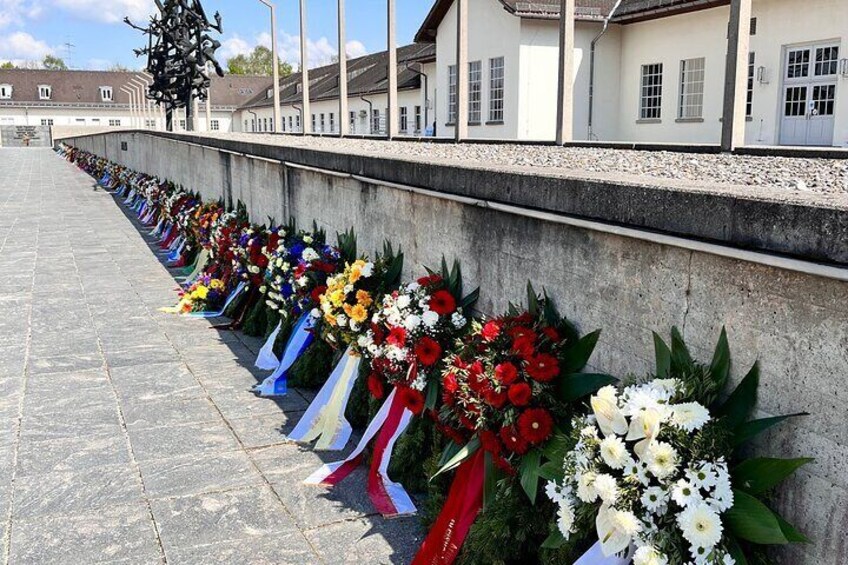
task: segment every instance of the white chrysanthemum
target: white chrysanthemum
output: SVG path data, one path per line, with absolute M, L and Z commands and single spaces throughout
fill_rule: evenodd
M 561 533 L 567 540 L 570 535 L 574 522 L 575 515 L 573 507 L 566 500 L 561 500 L 557 513 L 557 526 Z
M 601 456 L 606 464 L 613 469 L 621 469 L 625 464 L 628 458 L 628 452 L 625 444 L 618 436 L 610 436 L 601 441 L 600 450 Z
M 321 316 L 321 311 L 317 308 L 313 308 L 310 313 L 313 318 L 320 318 Z
M 458 312 L 454 312 L 451 317 L 451 322 L 456 329 L 460 329 L 464 327 L 467 323 L 466 319 L 463 315 Z
M 317 260 L 321 256 L 312 248 L 307 246 L 302 253 L 302 257 L 305 261 L 310 262 Z
M 314 239 L 310 236 L 308 235 L 304 235 L 302 239 L 306 244 L 310 244 L 313 243 Z
M 372 276 L 374 268 L 374 264 L 370 262 L 368 262 L 362 267 L 361 272 L 362 277 L 367 278 L 371 276 Z
M 618 485 L 614 477 L 605 473 L 597 475 L 593 483 L 593 487 L 603 502 L 611 506 L 617 501 L 619 492 Z
M 583 502 L 590 503 L 594 502 L 597 499 L 598 495 L 593 485 L 596 477 L 595 473 L 591 472 L 586 472 L 579 476 L 577 483 L 577 495 Z
M 730 509 L 733 505 L 734 499 L 731 482 L 729 477 L 726 472 L 719 472 L 716 484 L 712 493 L 711 504 L 717 511 L 722 512 Z
M 365 350 L 373 342 L 370 331 L 367 335 L 360 335 L 357 340 L 357 345 Z
M 655 514 L 662 514 L 667 502 L 667 495 L 666 491 L 659 487 L 654 486 L 645 489 L 640 500 L 644 507 Z
M 551 501 L 555 502 L 559 502 L 562 497 L 558 485 L 553 481 L 548 481 L 545 486 L 545 490 L 546 494 Z
M 403 324 L 406 329 L 411 331 L 417 328 L 421 323 L 421 318 L 414 314 L 407 317 L 403 322 Z
M 410 303 L 410 297 L 405 294 L 400 294 L 396 300 L 395 303 L 398 309 L 404 309 L 408 307 Z
M 431 328 L 437 324 L 439 320 L 439 314 L 431 310 L 427 310 L 422 314 L 421 319 L 424 325 Z
M 672 406 L 672 416 L 671 420 L 672 424 L 689 432 L 698 430 L 704 426 L 710 419 L 709 411 L 703 406 L 696 402 L 690 402 Z
M 642 546 L 637 549 L 633 556 L 633 565 L 667 565 L 668 561 L 666 556 L 652 547 L 645 545 L 647 546 Z
M 654 442 L 647 449 L 645 455 L 645 461 L 648 471 L 658 478 L 663 479 L 674 473 L 677 469 L 678 454 L 672 446 L 664 442 Z
M 407 290 L 411 292 L 414 292 L 420 288 L 420 286 L 417 282 L 413 282 L 406 285 Z
M 680 479 L 673 485 L 671 492 L 673 500 L 681 507 L 687 507 L 694 503 L 702 503 L 702 498 L 700 492 L 695 486 L 685 479 Z
M 711 548 L 721 540 L 723 528 L 719 515 L 705 503 L 690 505 L 678 515 L 677 521 L 685 539 L 694 547 Z
M 344 314 L 340 314 L 336 319 L 337 326 L 341 327 L 345 327 L 347 324 L 348 319 L 347 318 Z

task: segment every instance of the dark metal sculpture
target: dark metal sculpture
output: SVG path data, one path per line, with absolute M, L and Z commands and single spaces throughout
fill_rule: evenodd
M 199 0 L 154 0 L 160 13 L 150 18 L 149 26 L 143 27 L 133 24 L 128 17 L 123 21 L 148 36 L 148 47 L 133 50 L 137 56 L 147 55 L 148 59 L 146 70 L 154 77 L 148 88 L 147 96 L 166 109 L 167 131 L 173 131 L 173 111 L 178 108 L 186 108 L 186 130 L 193 130 L 193 99 L 206 100 L 211 82 L 207 67 L 212 64 L 217 75 L 223 77 L 223 70 L 215 58 L 215 51 L 221 46 L 220 42 L 209 35 L 212 30 L 222 34 L 222 19 L 217 11 L 214 16 L 215 23 L 209 21 Z

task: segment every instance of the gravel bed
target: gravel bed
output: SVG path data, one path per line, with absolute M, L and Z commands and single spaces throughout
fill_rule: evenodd
M 240 139 L 272 144 L 416 160 L 460 163 L 479 167 L 532 168 L 555 169 L 557 173 L 566 173 L 593 178 L 616 176 L 626 181 L 644 182 L 651 178 L 682 182 L 684 188 L 708 188 L 718 185 L 766 189 L 772 194 L 796 195 L 813 194 L 835 203 L 848 203 L 848 160 L 751 156 L 609 149 L 605 148 L 577 148 L 508 144 L 504 145 L 395 142 L 371 140 L 228 133 L 214 136 Z

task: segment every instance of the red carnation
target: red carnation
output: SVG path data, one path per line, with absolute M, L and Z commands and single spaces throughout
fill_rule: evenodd
M 529 338 L 531 342 L 535 342 L 537 336 L 535 332 L 531 329 L 524 326 L 515 326 L 507 330 L 507 334 L 514 339 L 525 338 Z
M 458 385 L 456 375 L 453 373 L 447 373 L 443 379 L 443 386 L 446 391 L 450 393 L 455 393 L 458 389 Z
M 550 437 L 553 427 L 553 419 L 547 410 L 540 408 L 532 408 L 523 412 L 519 417 L 517 422 L 519 431 L 523 439 L 534 445 L 541 443 Z
M 422 286 L 426 286 L 435 285 L 439 283 L 443 280 L 442 277 L 436 274 L 432 274 L 434 275 L 425 276 L 418 279 L 417 283 Z
M 527 383 L 519 382 L 509 387 L 508 392 L 508 398 L 513 405 L 521 407 L 526 406 L 530 401 L 532 397 L 532 389 Z
M 384 397 L 384 389 L 382 381 L 376 373 L 372 373 L 368 375 L 367 385 L 368 389 L 371 394 L 375 399 L 379 400 Z
M 533 316 L 529 312 L 525 312 L 520 315 L 513 318 L 516 323 L 525 325 L 532 324 L 534 320 Z
M 374 344 L 378 346 L 382 345 L 383 341 L 385 337 L 385 333 L 382 327 L 378 324 L 370 323 L 370 328 L 373 334 L 373 340 Z
M 313 289 L 310 295 L 311 300 L 316 304 L 320 302 L 320 298 L 328 288 L 324 284 Z
M 502 384 L 507 385 L 511 384 L 516 380 L 518 372 L 517 368 L 511 362 L 504 362 L 496 366 L 494 371 L 496 377 Z
M 489 386 L 483 392 L 484 399 L 492 406 L 497 409 L 501 409 L 506 403 L 508 398 L 506 390 L 504 388 L 499 392 Z
M 392 327 L 386 340 L 389 343 L 398 347 L 404 347 L 406 340 L 406 331 L 404 327 L 396 326 Z
M 501 439 L 506 448 L 515 453 L 521 455 L 527 452 L 529 446 L 527 442 L 519 433 L 518 429 L 514 426 L 506 426 L 501 429 L 499 433 Z
M 424 398 L 421 392 L 407 387 L 399 387 L 398 390 L 402 404 L 415 415 L 420 415 L 424 408 Z
M 534 344 L 534 339 L 528 336 L 520 336 L 513 341 L 512 346 L 512 350 L 521 357 L 526 360 L 530 359 L 533 355 L 535 351 Z
M 440 290 L 431 295 L 429 303 L 430 309 L 440 315 L 448 315 L 452 313 L 456 310 L 456 302 L 453 296 L 447 290 Z
M 500 321 L 495 320 L 491 320 L 484 325 L 481 331 L 481 334 L 484 340 L 488 341 L 492 341 L 496 339 L 500 333 L 501 329 L 501 325 Z
M 436 341 L 429 337 L 423 336 L 415 346 L 414 351 L 416 356 L 423 365 L 428 366 L 434 365 L 440 358 L 442 352 L 442 348 Z
M 555 328 L 551 327 L 546 327 L 541 330 L 551 341 L 555 343 L 560 341 L 561 337 Z
M 560 371 L 559 362 L 553 355 L 542 353 L 529 358 L 526 370 L 529 376 L 535 380 L 541 382 L 549 382 L 558 375 Z

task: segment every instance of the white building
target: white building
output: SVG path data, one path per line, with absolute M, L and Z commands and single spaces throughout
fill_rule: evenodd
M 614 11 L 615 0 L 576 0 L 573 136 L 575 140 L 718 144 L 720 140 L 730 0 L 622 0 Z M 746 144 L 848 146 L 848 56 L 840 44 L 848 34 L 848 0 L 752 0 Z M 468 0 L 468 137 L 551 141 L 555 136 L 560 0 Z M 436 42 L 436 116 L 444 135 L 452 135 L 455 111 L 456 3 L 452 0 L 436 0 L 415 40 Z M 591 125 L 589 119 L 591 74 L 594 78 Z M 590 66 L 593 40 L 595 44 L 594 73 Z M 608 30 L 599 37 L 609 15 Z
M 126 89 L 134 85 L 137 92 L 143 88 L 136 86 L 146 81 L 140 73 L 126 72 L 25 69 L 0 70 L 0 125 L 37 126 L 107 127 L 133 127 L 155 129 L 164 129 L 164 115 L 151 104 L 135 101 L 132 107 Z M 210 91 L 211 111 L 210 126 L 212 130 L 230 131 L 233 114 L 238 107 L 270 87 L 272 80 L 267 77 L 228 75 L 224 77 L 213 77 Z M 196 130 L 206 130 L 205 103 L 200 103 Z M 177 129 L 186 129 L 184 115 L 178 115 L 176 125 Z

